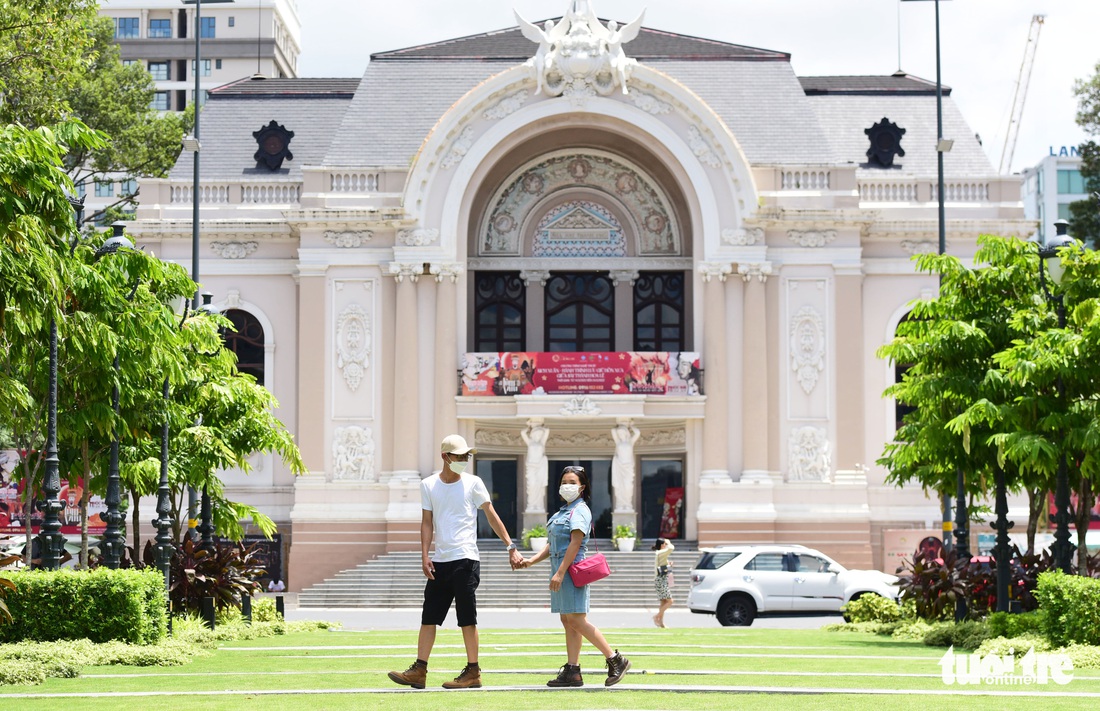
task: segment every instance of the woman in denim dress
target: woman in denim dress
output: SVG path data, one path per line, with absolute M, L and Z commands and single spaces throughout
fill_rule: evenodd
M 587 586 L 576 587 L 567 570 L 576 561 L 586 558 L 588 541 L 592 523 L 591 500 L 587 476 L 582 466 L 568 466 L 563 471 L 559 493 L 566 504 L 547 521 L 548 543 L 544 549 L 522 563 L 524 568 L 549 558 L 551 562 L 551 575 L 549 585 L 552 612 L 558 613 L 565 630 L 568 662 L 561 668 L 557 677 L 547 682 L 550 687 L 583 687 L 579 658 L 583 638 L 587 639 L 605 656 L 608 673 L 604 686 L 610 686 L 618 682 L 630 668 L 631 662 L 617 651 L 613 652 L 600 630 L 585 619 L 589 609 L 589 591 Z

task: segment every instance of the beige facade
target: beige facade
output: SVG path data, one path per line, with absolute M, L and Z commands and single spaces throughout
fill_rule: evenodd
M 204 115 L 204 152 L 217 152 L 200 185 L 203 282 L 219 308 L 245 310 L 264 324 L 267 380 L 311 470 L 297 479 L 260 454 L 255 473 L 226 473 L 229 495 L 256 503 L 276 519 L 289 542 L 288 585 L 298 590 L 382 552 L 418 548 L 419 480 L 438 468 L 438 441 L 456 431 L 478 446 L 477 462 L 515 534 L 547 516 L 547 490 L 565 461 L 587 461 L 607 495 L 605 526 L 629 522 L 654 537 L 653 486 L 677 485 L 685 490 L 680 537 L 704 545 L 744 540 L 811 544 L 853 567 L 881 566 L 884 529 L 924 527 L 941 516 L 919 489 L 889 487 L 875 462 L 894 430 L 894 405 L 880 395 L 893 380 L 893 367 L 874 356 L 914 300 L 934 293 L 936 279 L 916 272 L 910 256 L 936 246 L 934 98 L 926 82 L 906 77 L 798 79 L 783 54 L 643 31 L 632 45 L 607 39 L 591 17 L 569 11 L 570 38 L 592 50 L 583 63 L 558 40 L 526 45 L 530 62 L 514 57 L 520 32 L 493 34 L 374 57 L 361 84 L 302 80 L 231 86 L 214 93 Z M 638 285 L 652 274 L 673 274 L 683 282 L 677 348 L 653 349 L 699 353 L 705 373 L 703 395 L 528 394 L 481 397 L 456 395 L 464 354 L 482 350 L 545 352 L 562 348 L 554 329 L 555 277 L 593 274 L 609 289 L 608 348 L 578 350 L 636 351 Z M 1029 235 L 1016 177 L 998 177 L 977 146 L 960 140 L 947 165 L 947 242 L 952 254 L 970 255 L 981 233 Z M 161 257 L 189 263 L 193 193 L 187 163 L 163 181 L 145 181 L 134 233 Z M 521 347 L 484 348 L 478 285 L 492 275 L 511 275 L 522 298 Z M 272 119 L 294 131 L 294 159 L 275 172 L 252 167 L 251 133 Z M 906 128 L 906 159 L 890 170 L 870 164 L 865 130 L 884 116 Z M 553 226 L 564 218 L 588 220 L 568 248 L 554 242 Z M 948 99 L 948 115 L 959 137 L 973 135 Z

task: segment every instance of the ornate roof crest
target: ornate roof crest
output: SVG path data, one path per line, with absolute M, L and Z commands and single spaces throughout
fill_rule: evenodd
M 539 45 L 536 55 L 525 63 L 533 73 L 537 85 L 535 93 L 544 91 L 551 96 L 567 96 L 577 103 L 583 103 L 587 98 L 612 93 L 618 86 L 627 95 L 630 75 L 637 61 L 626 56 L 622 46 L 636 38 L 641 30 L 644 12 L 635 20 L 620 28 L 614 20 L 605 26 L 597 19 L 589 0 L 570 0 L 566 14 L 557 22 L 548 20 L 541 28 L 525 20 L 516 11 L 515 15 L 525 37 Z

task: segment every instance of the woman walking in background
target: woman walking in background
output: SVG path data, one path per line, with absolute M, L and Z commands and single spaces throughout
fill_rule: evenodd
M 631 666 L 631 662 L 617 651 L 613 651 L 598 628 L 586 620 L 589 609 L 589 586 L 575 587 L 569 573 L 569 568 L 574 562 L 585 558 L 592 522 L 590 486 L 584 468 L 579 466 L 569 466 L 564 469 L 560 482 L 559 495 L 566 503 L 547 521 L 549 543 L 542 550 L 520 564 L 523 569 L 548 558 L 551 562 L 551 575 L 549 585 L 552 612 L 558 613 L 565 630 L 567 653 L 567 662 L 561 669 L 557 677 L 547 682 L 549 687 L 582 687 L 584 682 L 578 662 L 583 639 L 587 639 L 605 656 L 608 673 L 604 686 L 611 686 L 619 682 Z
M 673 603 L 670 587 L 672 564 L 670 560 L 670 555 L 675 549 L 670 540 L 663 538 L 657 538 L 652 550 L 656 551 L 655 558 L 655 587 L 659 600 L 659 611 L 653 618 L 655 625 L 660 628 L 665 628 L 664 619 L 665 612 Z

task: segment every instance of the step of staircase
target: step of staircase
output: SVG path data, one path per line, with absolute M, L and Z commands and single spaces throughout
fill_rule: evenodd
M 333 577 L 303 590 L 298 597 L 298 606 L 304 608 L 421 607 L 425 580 L 421 570 L 419 552 L 400 552 L 387 554 L 350 569 L 339 572 Z M 478 607 L 549 607 L 548 579 L 551 573 L 546 561 L 529 570 L 512 571 L 500 541 L 479 543 L 481 558 L 481 581 L 477 593 Z M 625 552 L 611 550 L 610 542 L 596 542 L 607 558 L 612 575 L 592 586 L 590 601 L 591 607 L 657 607 L 654 585 L 654 553 L 648 549 Z M 687 576 L 699 556 L 695 545 L 685 541 L 671 554 L 677 581 L 672 589 L 674 604 L 685 605 L 690 582 Z

